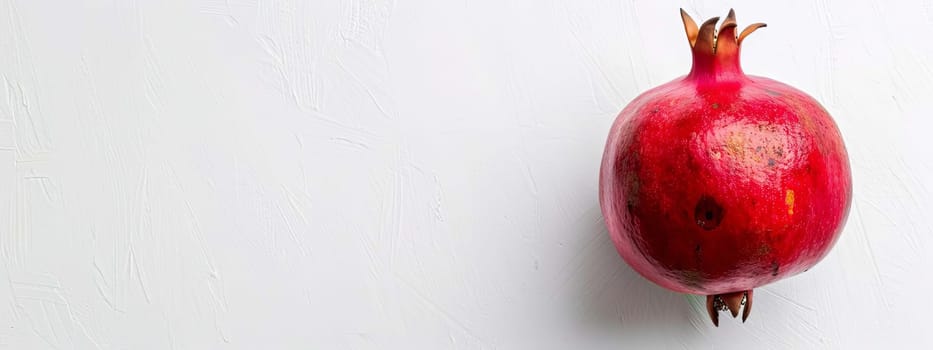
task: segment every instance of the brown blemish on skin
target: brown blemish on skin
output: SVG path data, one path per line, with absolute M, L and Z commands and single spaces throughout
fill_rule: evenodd
M 778 131 L 778 129 L 777 125 L 765 122 L 763 122 L 758 124 L 758 130 L 764 132 L 769 132 L 774 133 Z
M 702 264 L 701 249 L 702 251 L 701 244 L 697 243 L 694 250 L 696 267 L 699 268 Z
M 822 154 L 826 154 L 826 146 L 821 135 L 821 131 L 824 126 L 822 120 L 817 117 L 816 121 L 811 113 L 817 112 L 807 106 L 810 105 L 809 101 L 803 100 L 795 96 L 795 97 L 786 99 L 786 101 L 796 116 L 804 130 L 805 131 L 816 138 L 816 146 Z M 822 109 L 822 105 L 818 104 L 815 104 Z M 824 115 L 828 115 L 823 108 Z
M 633 207 L 638 205 L 638 200 L 641 189 L 641 183 L 638 179 L 638 175 L 634 173 L 629 173 L 625 178 L 628 185 L 628 193 L 626 196 L 626 203 L 629 207 Z M 629 208 L 629 212 L 631 212 L 631 208 Z
M 801 124 L 805 130 L 814 135 L 817 131 L 817 128 L 810 115 L 805 111 L 799 111 L 798 114 Z
M 758 162 L 762 161 L 762 158 L 761 153 L 762 147 L 761 146 L 757 146 L 754 153 L 752 153 L 751 157 L 753 161 Z
M 702 287 L 701 283 L 701 276 L 699 272 L 692 270 L 683 270 L 681 274 L 682 281 L 689 286 L 697 288 Z
M 773 276 L 777 276 L 779 271 L 779 265 L 777 261 L 775 260 L 774 259 L 771 263 L 771 275 Z
M 774 146 L 772 152 L 779 157 L 783 157 L 783 151 L 784 153 L 783 146 Z
M 638 200 L 640 192 L 640 182 L 638 176 L 632 173 L 629 178 L 629 189 L 628 187 L 629 192 L 627 196 L 627 204 L 630 206 L 636 206 L 639 204 L 639 200 Z
M 735 158 L 739 158 L 741 159 L 745 157 L 745 140 L 743 136 L 736 133 L 732 133 L 726 140 L 725 148 L 729 154 Z
M 719 226 L 723 219 L 724 211 L 721 205 L 715 201 L 712 197 L 703 195 L 695 206 L 694 217 L 696 224 L 707 231 L 712 230 Z
M 718 143 L 707 151 L 711 160 L 720 160 L 724 155 L 733 167 L 748 169 L 762 174 L 770 168 L 779 167 L 785 158 L 786 160 L 785 145 L 792 141 L 776 125 L 767 123 L 757 123 L 759 124 L 737 126 L 716 136 Z M 762 177 L 759 181 L 766 181 Z
M 787 191 L 786 189 L 785 199 L 785 203 L 788 209 L 788 215 L 794 215 L 795 194 L 793 190 L 789 189 Z
M 763 244 L 758 247 L 757 253 L 759 256 L 766 255 L 771 252 L 771 247 L 767 244 Z
M 717 103 L 713 103 L 712 106 L 713 109 L 717 109 L 721 106 Z
M 812 135 L 816 135 L 818 132 L 818 126 L 813 119 L 810 114 L 810 110 L 805 106 L 806 101 L 800 101 L 796 97 L 787 99 L 787 102 L 791 107 L 804 129 Z

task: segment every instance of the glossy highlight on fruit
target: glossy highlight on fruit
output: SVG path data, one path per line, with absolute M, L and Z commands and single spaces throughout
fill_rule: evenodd
M 601 163 L 599 200 L 611 238 L 622 258 L 643 277 L 669 290 L 707 296 L 707 309 L 714 324 L 718 326 L 718 311 L 729 310 L 735 318 L 742 309 L 744 323 L 751 309 L 754 288 L 806 271 L 825 257 L 839 237 L 848 214 L 853 192 L 847 151 L 835 122 L 824 108 L 808 94 L 775 80 L 743 74 L 738 54 L 746 37 L 765 24 L 752 24 L 739 34 L 733 10 L 716 30 L 717 17 L 698 25 L 681 9 L 682 17 L 693 57 L 693 67 L 687 75 L 642 93 L 621 111 L 610 131 Z

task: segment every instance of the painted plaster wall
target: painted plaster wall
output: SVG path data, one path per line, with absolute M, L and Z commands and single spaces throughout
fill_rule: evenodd
M 931 347 L 932 276 L 933 208 L 933 1 L 789 1 L 785 2 L 546 0 L 537 1 L 317 0 L 0 0 L 0 349 L 459 349 L 828 348 Z M 701 18 L 724 15 L 734 5 L 740 24 L 761 21 L 771 24 L 745 41 L 745 71 L 782 80 L 814 95 L 836 118 L 850 149 L 856 195 L 845 233 L 829 257 L 808 273 L 759 289 L 753 315 L 745 325 L 727 318 L 717 330 L 708 323 L 700 299 L 667 292 L 641 279 L 619 259 L 606 234 L 597 204 L 597 171 L 606 134 L 617 111 L 641 91 L 687 72 L 689 56 L 677 10 L 681 6 Z

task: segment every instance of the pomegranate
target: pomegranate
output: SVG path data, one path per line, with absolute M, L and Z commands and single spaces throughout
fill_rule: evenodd
M 852 195 L 850 169 L 846 150 L 838 128 L 826 110 L 808 94 L 775 80 L 743 74 L 738 56 L 745 37 L 765 24 L 753 24 L 738 34 L 733 10 L 717 29 L 718 16 L 698 26 L 682 9 L 681 14 L 692 53 L 692 69 L 687 75 L 642 93 L 623 109 L 611 127 L 601 165 L 599 199 L 611 239 L 623 259 L 644 278 L 673 291 L 707 296 L 707 310 L 714 325 L 718 326 L 718 312 L 728 310 L 736 318 L 741 308 L 743 323 L 751 312 L 754 288 L 806 271 L 824 258 L 838 239 L 848 214 Z

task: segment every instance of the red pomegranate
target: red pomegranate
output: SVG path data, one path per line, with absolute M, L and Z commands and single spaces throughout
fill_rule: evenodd
M 718 327 L 718 311 L 729 310 L 735 318 L 744 304 L 742 320 L 746 320 L 751 309 L 754 288 L 806 271 L 826 256 L 838 238 L 848 214 L 852 195 L 850 170 L 846 150 L 837 126 L 824 108 L 806 93 L 774 80 L 743 74 L 738 56 L 745 37 L 765 24 L 753 24 L 738 34 L 733 10 L 716 31 L 717 16 L 699 26 L 681 9 L 683 22 L 693 55 L 691 73 L 641 94 L 622 110 L 612 126 L 605 149 L 600 174 L 600 203 L 609 232 L 620 255 L 632 268 L 648 280 L 673 291 L 707 296 L 707 308 L 712 322 Z

